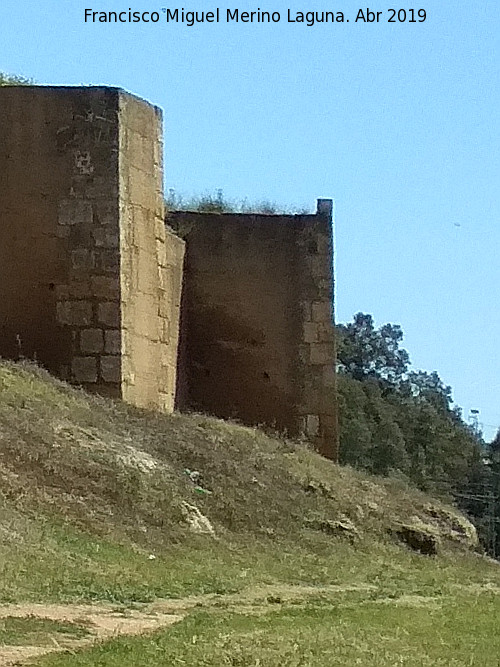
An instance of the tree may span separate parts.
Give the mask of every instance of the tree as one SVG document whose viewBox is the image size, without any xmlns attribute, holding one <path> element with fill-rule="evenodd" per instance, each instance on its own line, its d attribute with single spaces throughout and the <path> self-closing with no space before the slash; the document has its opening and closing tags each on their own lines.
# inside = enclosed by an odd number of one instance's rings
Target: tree
<svg viewBox="0 0 500 667">
<path fill-rule="evenodd" d="M 489 448 L 491 452 L 492 456 L 499 459 L 500 462 L 500 429 L 499 427 L 495 436 L 489 445 Z"/>
<path fill-rule="evenodd" d="M 345 375 L 338 376 L 337 397 L 339 413 L 340 447 L 340 463 L 367 470 L 372 470 L 372 455 L 371 448 L 372 434 L 374 427 L 368 408 L 368 398 L 363 384 Z"/>
<path fill-rule="evenodd" d="M 396 471 L 423 489 L 435 492 L 464 494 L 480 478 L 483 471 L 481 437 L 462 421 L 461 410 L 452 404 L 452 389 L 443 382 L 436 371 L 430 372 L 409 369 L 410 360 L 407 351 L 400 347 L 404 334 L 398 325 L 386 324 L 376 330 L 371 315 L 357 313 L 352 323 L 338 326 L 339 367 L 338 392 L 341 461 L 376 473 L 386 475 Z"/>
<path fill-rule="evenodd" d="M 409 356 L 406 350 L 399 347 L 403 337 L 403 333 L 399 325 L 386 324 L 377 330 L 374 325 L 372 316 L 359 312 L 354 317 L 354 321 L 346 325 L 338 325 L 337 330 L 339 370 L 353 378 L 361 381 L 370 378 L 375 378 L 383 384 L 397 385 L 401 382 L 409 364 Z"/>
<path fill-rule="evenodd" d="M 432 405 L 437 409 L 445 413 L 450 411 L 452 402 L 452 390 L 450 386 L 444 384 L 436 371 L 430 372 L 419 370 L 417 371 L 410 371 L 400 386 L 401 393 L 410 395 Z"/>
</svg>

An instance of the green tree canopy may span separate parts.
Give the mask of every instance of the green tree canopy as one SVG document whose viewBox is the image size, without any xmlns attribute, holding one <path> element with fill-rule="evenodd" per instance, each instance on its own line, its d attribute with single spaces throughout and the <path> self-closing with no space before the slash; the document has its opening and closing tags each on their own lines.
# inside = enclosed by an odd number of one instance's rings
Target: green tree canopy
<svg viewBox="0 0 500 667">
<path fill-rule="evenodd" d="M 452 404 L 452 389 L 443 382 L 436 371 L 430 372 L 410 369 L 410 359 L 407 351 L 402 348 L 403 333 L 400 325 L 386 324 L 376 329 L 371 315 L 357 313 L 352 323 L 337 326 L 339 370 L 338 392 L 341 462 L 379 474 L 401 476 L 421 488 L 435 493 L 468 495 L 472 497 L 485 482 L 486 468 L 483 462 L 483 442 L 479 434 L 462 420 L 460 409 Z M 497 443 L 500 449 L 500 434 Z"/>
<path fill-rule="evenodd" d="M 400 384 L 407 370 L 409 362 L 409 354 L 399 346 L 403 338 L 403 333 L 399 325 L 385 324 L 379 330 L 375 328 L 372 316 L 360 312 L 355 315 L 353 322 L 346 325 L 339 325 L 337 329 L 338 351 L 338 360 L 341 371 L 353 378 L 360 381 L 372 378 L 394 385 Z"/>
<path fill-rule="evenodd" d="M 495 436 L 489 445 L 490 450 L 496 455 L 500 458 L 500 429 L 498 429 Z"/>
</svg>

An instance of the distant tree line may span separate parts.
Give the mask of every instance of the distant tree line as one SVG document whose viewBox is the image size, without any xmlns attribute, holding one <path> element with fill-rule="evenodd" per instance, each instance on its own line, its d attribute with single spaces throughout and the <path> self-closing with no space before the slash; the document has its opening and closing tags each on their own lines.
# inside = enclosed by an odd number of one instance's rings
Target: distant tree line
<svg viewBox="0 0 500 667">
<path fill-rule="evenodd" d="M 486 446 L 479 431 L 463 420 L 461 410 L 453 404 L 451 387 L 444 384 L 437 372 L 411 371 L 409 353 L 401 347 L 403 332 L 398 325 L 386 324 L 377 329 L 370 314 L 357 313 L 351 323 L 337 325 L 338 389 L 341 462 L 380 475 L 396 476 L 430 493 L 452 500 L 470 515 L 477 527 L 483 544 L 492 555 L 500 554 L 500 542 L 497 528 L 500 521 L 500 431 L 491 447 Z"/>
</svg>

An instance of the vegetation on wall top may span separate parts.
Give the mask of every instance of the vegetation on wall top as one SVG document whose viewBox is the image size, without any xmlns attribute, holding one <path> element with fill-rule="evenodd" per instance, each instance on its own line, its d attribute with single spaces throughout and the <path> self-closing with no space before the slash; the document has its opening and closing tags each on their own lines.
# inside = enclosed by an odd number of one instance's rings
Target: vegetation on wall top
<svg viewBox="0 0 500 667">
<path fill-rule="evenodd" d="M 310 214 L 312 212 L 306 207 L 284 207 L 268 200 L 264 200 L 251 202 L 245 198 L 242 200 L 230 200 L 225 197 L 222 189 L 218 189 L 213 193 L 208 193 L 198 196 L 193 196 L 186 198 L 177 192 L 173 188 L 169 188 L 165 203 L 167 211 L 188 211 L 208 213 L 228 213 L 274 215 Z"/>
<path fill-rule="evenodd" d="M 20 76 L 15 75 L 11 75 L 1 72 L 0 73 L 0 86 L 8 86 L 25 85 L 29 85 L 33 84 L 33 80 Z"/>
</svg>

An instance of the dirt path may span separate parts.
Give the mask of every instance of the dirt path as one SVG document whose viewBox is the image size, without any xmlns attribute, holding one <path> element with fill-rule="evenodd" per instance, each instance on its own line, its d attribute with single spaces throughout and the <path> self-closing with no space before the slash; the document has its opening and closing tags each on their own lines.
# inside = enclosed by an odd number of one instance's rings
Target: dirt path
<svg viewBox="0 0 500 667">
<path fill-rule="evenodd" d="M 120 609 L 110 605 L 62 605 L 40 604 L 0 605 L 0 619 L 5 617 L 48 619 L 61 622 L 71 622 L 87 628 L 90 634 L 82 639 L 72 639 L 68 637 L 62 639 L 50 636 L 51 645 L 37 646 L 0 646 L 0 666 L 20 665 L 34 658 L 47 653 L 61 651 L 72 651 L 112 637 L 124 634 L 131 635 L 149 632 L 172 624 L 182 619 L 184 614 L 163 613 L 159 611 Z"/>
<path fill-rule="evenodd" d="M 222 604 L 236 610 L 250 605 L 258 612 L 272 603 L 304 599 L 312 595 L 333 594 L 349 591 L 362 591 L 373 590 L 373 586 L 327 586 L 319 587 L 279 585 L 274 585 L 248 589 L 240 593 L 228 595 L 209 595 L 193 596 L 177 599 L 160 599 L 150 604 L 145 604 L 137 608 L 119 607 L 109 604 L 42 604 L 35 603 L 0 605 L 0 618 L 26 618 L 49 619 L 60 622 L 71 622 L 86 627 L 89 631 L 89 635 L 82 639 L 78 639 L 49 637 L 51 644 L 42 646 L 0 646 L 0 665 L 3 667 L 26 664 L 35 658 L 51 652 L 71 652 L 120 635 L 138 635 L 166 627 L 182 620 L 194 607 L 218 605 Z"/>
</svg>

